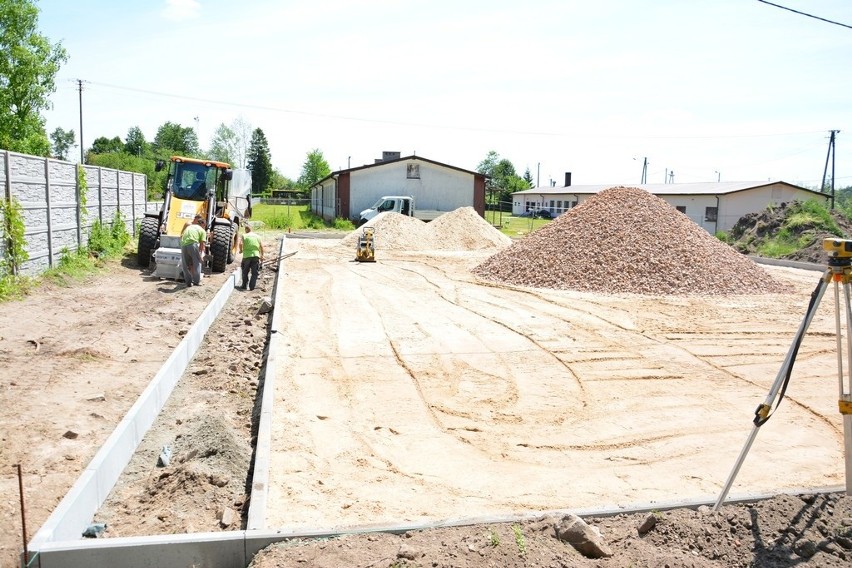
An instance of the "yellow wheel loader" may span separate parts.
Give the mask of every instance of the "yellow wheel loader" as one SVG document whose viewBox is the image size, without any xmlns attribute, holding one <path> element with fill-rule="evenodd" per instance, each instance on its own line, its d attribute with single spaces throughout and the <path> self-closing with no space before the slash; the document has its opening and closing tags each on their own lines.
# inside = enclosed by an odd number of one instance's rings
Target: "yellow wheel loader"
<svg viewBox="0 0 852 568">
<path fill-rule="evenodd" d="M 213 272 L 223 272 L 236 256 L 240 226 L 243 222 L 244 213 L 250 215 L 251 175 L 247 170 L 233 170 L 228 163 L 177 156 L 172 156 L 168 164 L 169 171 L 163 205 L 160 213 L 147 213 L 141 221 L 137 253 L 139 265 L 146 268 L 155 263 L 154 276 L 173 279 L 182 278 L 180 235 L 185 225 L 192 222 L 196 214 L 205 219 L 204 227 L 207 232 L 206 254 Z M 157 163 L 157 172 L 167 165 L 162 161 Z"/>
</svg>

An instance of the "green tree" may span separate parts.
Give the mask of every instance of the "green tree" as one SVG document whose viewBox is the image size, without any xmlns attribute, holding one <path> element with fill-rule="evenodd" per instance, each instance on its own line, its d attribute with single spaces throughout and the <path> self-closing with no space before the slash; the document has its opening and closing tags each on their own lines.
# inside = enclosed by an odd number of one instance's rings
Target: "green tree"
<svg viewBox="0 0 852 568">
<path fill-rule="evenodd" d="M 208 155 L 211 159 L 235 165 L 235 159 L 237 155 L 237 148 L 238 142 L 236 132 L 222 122 L 217 128 L 211 141 L 211 146 Z"/>
<path fill-rule="evenodd" d="M 129 154 L 140 157 L 150 154 L 150 145 L 146 140 L 144 135 L 138 126 L 129 128 L 124 146 L 124 151 Z"/>
<path fill-rule="evenodd" d="M 201 154 L 197 135 L 194 129 L 190 127 L 184 127 L 178 124 L 170 122 L 167 122 L 160 126 L 155 136 L 153 144 L 154 151 L 162 158 L 169 154 L 173 153 L 189 157 L 195 157 Z"/>
<path fill-rule="evenodd" d="M 525 190 L 531 188 L 531 176 L 529 181 L 517 175 L 514 165 L 507 159 L 501 159 L 498 153 L 492 150 L 488 152 L 486 157 L 477 167 L 477 171 L 488 176 L 486 183 L 487 195 L 492 202 L 511 202 L 513 192 Z"/>
<path fill-rule="evenodd" d="M 147 193 L 149 200 L 160 200 L 163 196 L 163 191 L 166 186 L 167 169 L 155 172 L 155 161 L 147 157 L 143 157 L 125 152 L 116 152 L 101 154 L 95 154 L 90 152 L 87 157 L 87 163 L 98 166 L 132 172 L 144 173 L 147 178 Z"/>
<path fill-rule="evenodd" d="M 50 108 L 49 95 L 55 91 L 55 76 L 68 57 L 61 43 L 53 44 L 37 31 L 38 9 L 30 0 L 1 0 L 0 5 L 0 148 L 42 156 L 50 155 L 50 145 L 41 112 Z"/>
<path fill-rule="evenodd" d="M 299 189 L 297 182 L 285 176 L 279 171 L 277 169 L 273 169 L 272 177 L 270 183 L 270 188 L 277 190 L 288 190 L 295 191 Z"/>
<path fill-rule="evenodd" d="M 310 188 L 318 181 L 326 177 L 331 173 L 331 169 L 324 157 L 322 151 L 318 149 L 314 149 L 308 153 L 299 178 L 297 182 L 300 188 L 305 190 Z"/>
<path fill-rule="evenodd" d="M 535 186 L 528 166 L 525 171 L 523 176 L 523 180 L 527 183 L 527 189 L 532 188 Z"/>
<path fill-rule="evenodd" d="M 120 137 L 116 136 L 111 139 L 101 136 L 94 140 L 91 147 L 88 152 L 91 154 L 97 154 L 118 153 L 124 151 L 125 146 Z"/>
<path fill-rule="evenodd" d="M 58 127 L 49 135 L 52 142 L 53 154 L 54 157 L 61 160 L 68 160 L 68 153 L 70 149 L 75 143 L 75 134 L 73 129 L 68 131 L 66 131 L 59 127 Z"/>
<path fill-rule="evenodd" d="M 248 152 L 247 163 L 247 167 L 252 173 L 252 187 L 253 191 L 263 193 L 268 189 L 272 177 L 273 169 L 271 163 L 271 157 L 267 140 L 263 132 L 260 128 L 256 128 L 253 133 Z"/>
</svg>

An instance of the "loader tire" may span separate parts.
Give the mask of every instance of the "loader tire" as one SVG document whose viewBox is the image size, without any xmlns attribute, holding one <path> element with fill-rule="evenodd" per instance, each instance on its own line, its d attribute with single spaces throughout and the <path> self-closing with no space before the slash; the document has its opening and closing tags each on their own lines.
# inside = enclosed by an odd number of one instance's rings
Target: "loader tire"
<svg viewBox="0 0 852 568">
<path fill-rule="evenodd" d="M 231 245 L 231 232 L 232 230 L 230 225 L 214 225 L 210 252 L 211 256 L 211 267 L 213 272 L 224 272 L 228 263 L 228 259 Z"/>
<path fill-rule="evenodd" d="M 159 228 L 159 223 L 158 219 L 151 217 L 144 217 L 141 221 L 140 228 L 137 251 L 137 258 L 139 266 L 145 268 L 150 266 L 152 255 L 157 247 Z"/>
<path fill-rule="evenodd" d="M 231 238 L 227 256 L 227 264 L 231 264 L 235 260 L 237 247 L 237 236 L 239 230 L 239 226 L 235 224 L 232 224 L 230 234 Z"/>
</svg>

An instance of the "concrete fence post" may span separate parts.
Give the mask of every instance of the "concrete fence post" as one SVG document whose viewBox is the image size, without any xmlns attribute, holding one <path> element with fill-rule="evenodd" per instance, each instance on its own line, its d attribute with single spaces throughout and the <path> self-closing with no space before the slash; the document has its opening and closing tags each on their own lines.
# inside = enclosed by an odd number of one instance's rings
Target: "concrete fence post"
<svg viewBox="0 0 852 568">
<path fill-rule="evenodd" d="M 136 233 L 135 231 L 136 221 L 136 187 L 135 182 L 136 176 L 132 173 L 130 177 L 131 181 L 131 217 L 129 221 L 131 225 L 130 234 L 134 237 Z"/>
<path fill-rule="evenodd" d="M 103 213 L 103 188 L 102 169 L 99 165 L 98 170 L 98 199 L 99 220 L 102 226 L 104 222 Z"/>
<path fill-rule="evenodd" d="M 79 250 L 82 246 L 82 210 L 82 190 L 80 182 L 81 175 L 85 177 L 85 170 L 81 163 L 81 165 L 75 167 L 76 209 L 77 248 Z"/>
<path fill-rule="evenodd" d="M 5 150 L 4 173 L 5 177 L 4 190 L 4 197 L 8 206 L 11 206 L 12 199 L 11 190 L 11 171 L 9 150 Z M 6 227 L 7 232 L 11 231 L 10 220 L 7 216 L 2 221 Z M 11 251 L 12 244 L 11 239 L 8 239 L 6 243 L 4 243 L 7 251 Z M 12 263 L 12 274 L 17 275 L 17 267 Z"/>
<path fill-rule="evenodd" d="M 47 233 L 48 267 L 52 268 L 55 264 L 54 258 L 53 235 L 52 227 L 51 190 L 50 163 L 48 158 L 44 158 L 45 186 L 45 203 L 46 207 L 45 212 L 46 217 Z"/>
</svg>

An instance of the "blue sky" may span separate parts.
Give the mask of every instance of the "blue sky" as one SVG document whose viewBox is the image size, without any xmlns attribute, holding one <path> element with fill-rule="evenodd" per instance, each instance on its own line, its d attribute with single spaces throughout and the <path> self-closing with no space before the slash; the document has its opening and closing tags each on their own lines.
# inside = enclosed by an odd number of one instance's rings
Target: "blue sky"
<svg viewBox="0 0 852 568">
<path fill-rule="evenodd" d="M 318 147 L 334 170 L 371 163 L 386 150 L 413 154 L 472 170 L 492 149 L 545 186 L 552 179 L 561 185 L 566 171 L 572 171 L 574 184 L 638 184 L 644 158 L 648 158 L 648 182 L 661 184 L 672 170 L 674 182 L 781 180 L 814 187 L 820 183 L 828 153 L 828 130 L 837 129 L 836 186 L 852 186 L 852 29 L 800 15 L 754 0 L 494 0 L 414 1 L 386 0 L 243 1 L 209 0 L 89 1 L 39 0 L 39 30 L 54 42 L 60 41 L 71 56 L 58 75 L 52 110 L 46 113 L 48 133 L 58 126 L 80 132 L 78 79 L 83 80 L 83 130 L 85 147 L 97 136 L 125 137 L 130 126 L 139 126 L 150 141 L 166 120 L 197 128 L 202 147 L 208 147 L 216 126 L 239 119 L 263 130 L 269 141 L 273 165 L 287 177 L 297 178 L 308 152 Z M 852 0 L 773 0 L 778 4 L 852 26 Z"/>
</svg>

